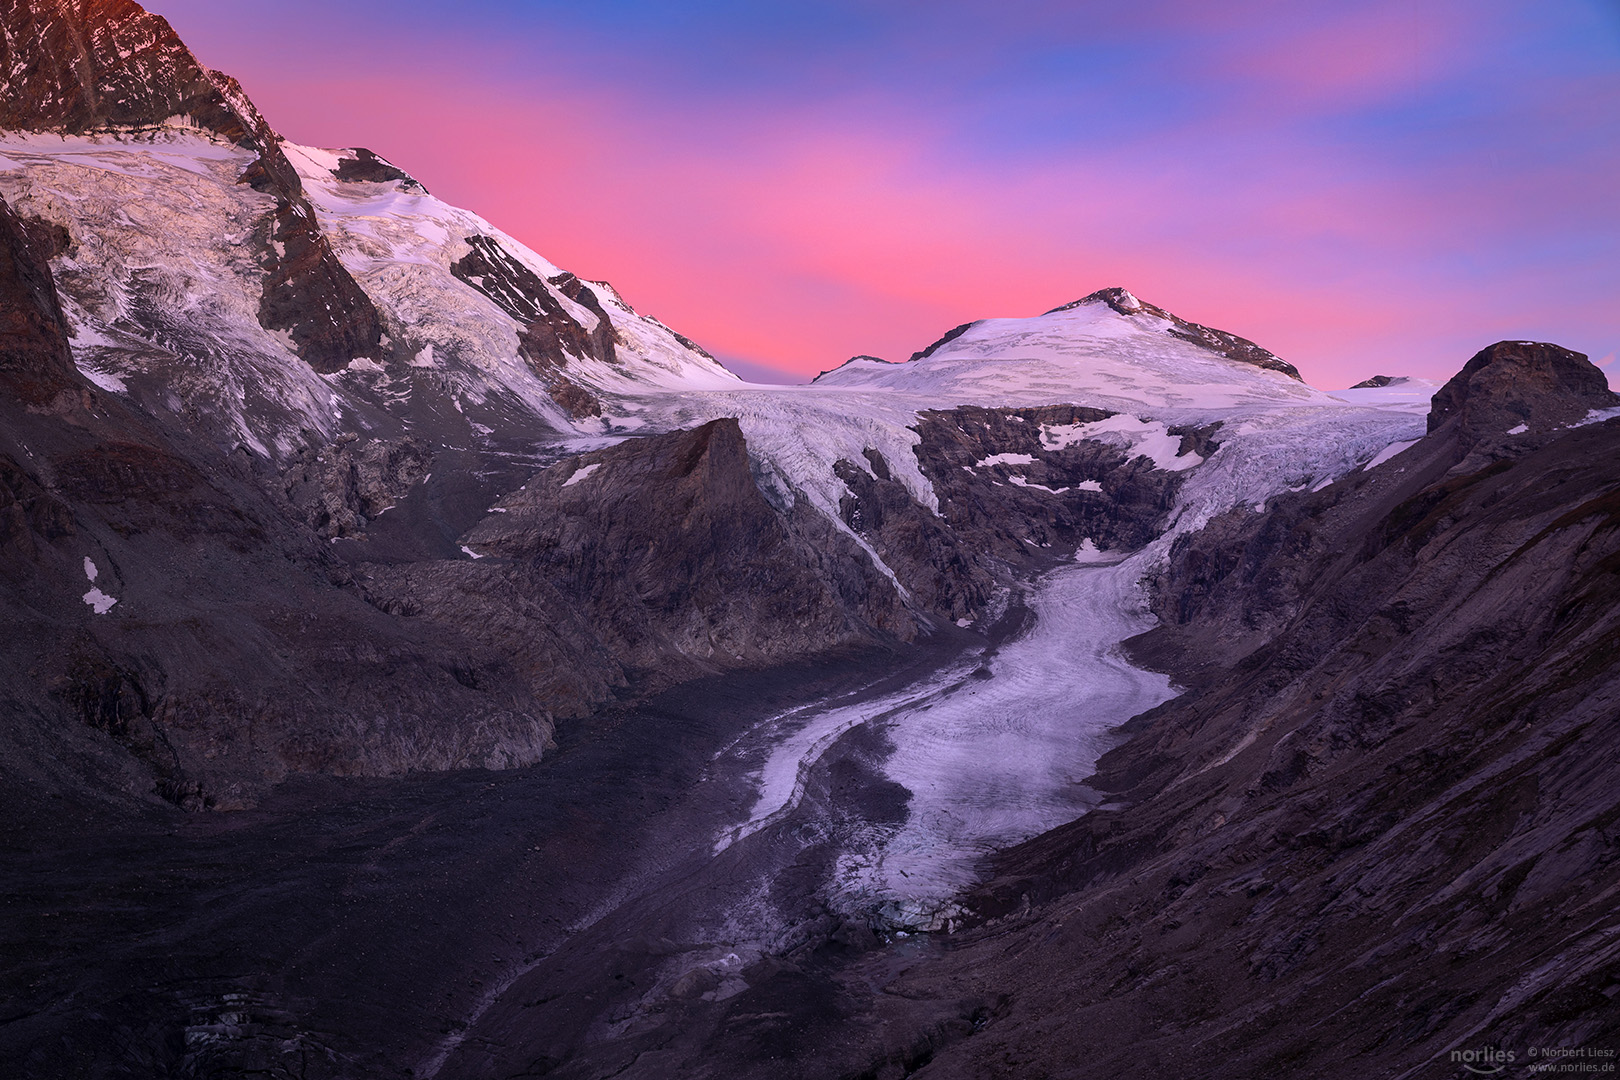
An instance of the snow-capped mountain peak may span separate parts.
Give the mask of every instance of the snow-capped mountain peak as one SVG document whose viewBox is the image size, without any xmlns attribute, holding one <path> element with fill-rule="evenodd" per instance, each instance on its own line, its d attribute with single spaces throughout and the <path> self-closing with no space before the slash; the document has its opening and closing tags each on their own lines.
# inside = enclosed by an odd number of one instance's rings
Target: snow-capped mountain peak
<svg viewBox="0 0 1620 1080">
<path fill-rule="evenodd" d="M 1120 288 L 1109 288 L 1034 317 L 984 319 L 958 326 L 901 365 L 859 357 L 817 378 L 816 385 L 920 390 L 926 388 L 965 400 L 1002 400 L 1024 403 L 1033 395 L 1047 400 L 1066 389 L 1074 400 L 1094 401 L 1101 407 L 1123 409 L 1220 408 L 1261 401 L 1306 403 L 1325 396 L 1305 385 L 1293 367 L 1247 339 L 1185 320 Z"/>
<path fill-rule="evenodd" d="M 283 459 L 347 426 L 385 433 L 439 415 L 454 440 L 504 432 L 522 441 L 614 427 L 605 399 L 641 388 L 723 388 L 739 381 L 701 349 L 655 320 L 638 315 L 610 287 L 582 281 L 471 213 L 443 204 L 404 169 L 367 149 L 322 150 L 286 142 L 272 130 L 235 80 L 203 66 L 162 18 L 127 0 L 3 0 L 0 64 L 0 193 L 23 215 L 62 230 L 73 239 L 62 256 L 62 295 L 75 331 L 75 362 L 97 384 L 170 414 L 210 441 Z"/>
</svg>

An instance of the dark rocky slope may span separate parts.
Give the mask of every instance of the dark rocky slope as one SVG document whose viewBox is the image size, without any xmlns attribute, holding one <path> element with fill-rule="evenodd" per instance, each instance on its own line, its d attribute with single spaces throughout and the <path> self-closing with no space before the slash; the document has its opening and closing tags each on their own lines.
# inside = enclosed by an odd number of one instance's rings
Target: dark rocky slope
<svg viewBox="0 0 1620 1080">
<path fill-rule="evenodd" d="M 1153 596 L 1166 625 L 1138 643 L 1139 654 L 1173 664 L 1194 691 L 1131 723 L 1131 740 L 1105 757 L 1094 780 L 1113 804 L 998 857 L 994 878 L 970 898 L 983 925 L 957 938 L 948 956 L 913 967 L 870 1003 L 871 1014 L 914 1034 L 877 1041 L 830 1030 L 821 1075 L 899 1075 L 922 1065 L 926 1077 L 1157 1076 L 1190 1070 L 1207 1077 L 1463 1075 L 1451 1052 L 1497 1048 L 1524 1059 L 1529 1046 L 1612 1046 L 1619 1031 L 1620 791 L 1615 734 L 1620 695 L 1620 420 L 1569 429 L 1559 425 L 1614 401 L 1584 358 L 1553 346 L 1504 343 L 1479 354 L 1437 399 L 1432 434 L 1387 463 L 1321 491 L 1276 499 L 1265 516 L 1239 510 L 1180 543 Z M 1508 437 L 1500 402 L 1527 432 Z"/>
<path fill-rule="evenodd" d="M 246 459 L 189 443 L 83 379 L 73 366 L 43 251 L 7 207 L 0 203 L 0 310 L 4 310 L 5 370 L 0 373 L 0 610 L 7 769 L 13 783 L 95 791 L 114 798 L 161 796 L 190 807 L 239 805 L 289 770 L 376 773 L 536 760 L 551 736 L 550 714 L 516 680 L 507 661 L 440 629 L 397 622 L 364 601 L 326 545 L 269 495 Z"/>
</svg>

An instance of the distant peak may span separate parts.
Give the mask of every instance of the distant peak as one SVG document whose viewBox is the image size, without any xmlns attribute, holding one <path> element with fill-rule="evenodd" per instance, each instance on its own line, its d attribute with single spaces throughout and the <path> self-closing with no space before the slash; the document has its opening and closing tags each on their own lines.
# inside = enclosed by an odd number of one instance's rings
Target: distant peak
<svg viewBox="0 0 1620 1080">
<path fill-rule="evenodd" d="M 1350 389 L 1380 388 L 1407 383 L 1411 381 L 1410 377 L 1402 376 L 1375 375 L 1350 387 Z"/>
<path fill-rule="evenodd" d="M 834 368 L 825 370 L 819 373 L 811 382 L 815 382 L 822 377 L 843 369 L 851 364 L 863 361 L 884 364 L 893 364 L 894 362 L 878 357 L 866 354 L 859 354 L 851 357 Z"/>
</svg>

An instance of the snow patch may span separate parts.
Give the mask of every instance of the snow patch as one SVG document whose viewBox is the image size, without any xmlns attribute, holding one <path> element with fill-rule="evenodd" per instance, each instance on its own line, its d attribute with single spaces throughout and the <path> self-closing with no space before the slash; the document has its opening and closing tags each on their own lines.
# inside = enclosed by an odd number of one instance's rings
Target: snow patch
<svg viewBox="0 0 1620 1080">
<path fill-rule="evenodd" d="M 575 484 L 585 479 L 595 471 L 600 468 L 601 462 L 587 464 L 579 468 L 563 483 L 562 487 L 566 488 Z"/>
<path fill-rule="evenodd" d="M 1119 554 L 1100 550 L 1092 539 L 1088 537 L 1083 539 L 1074 554 L 1073 561 L 1083 565 L 1097 565 L 1112 564 L 1123 560 Z"/>
<path fill-rule="evenodd" d="M 83 561 L 83 565 L 84 571 L 88 580 L 93 583 L 96 579 L 98 575 L 98 568 L 91 558 L 87 556 Z"/>
<path fill-rule="evenodd" d="M 1168 471 L 1183 471 L 1202 464 L 1204 459 L 1195 453 L 1180 454 L 1181 437 L 1169 433 L 1167 425 L 1163 421 L 1143 419 L 1122 413 L 1095 422 L 1067 425 L 1043 425 L 1041 431 L 1042 444 L 1049 449 L 1058 450 L 1085 441 L 1098 441 L 1127 450 L 1133 457 L 1144 456 L 1153 461 L 1156 467 Z"/>
<path fill-rule="evenodd" d="M 115 374 L 107 370 L 82 362 L 75 361 L 75 367 L 83 376 L 104 391 L 116 393 L 127 393 L 128 389 L 124 381 Z"/>
<path fill-rule="evenodd" d="M 1525 433 L 1529 430 L 1527 424 L 1522 423 L 1507 430 L 1506 434 L 1511 435 L 1517 435 Z"/>
<path fill-rule="evenodd" d="M 92 607 L 94 613 L 103 615 L 107 613 L 119 600 L 106 594 L 100 588 L 93 588 L 83 596 L 84 602 Z"/>
<path fill-rule="evenodd" d="M 1412 440 L 1393 443 L 1383 449 L 1362 467 L 1362 471 L 1368 471 L 1387 461 L 1415 444 L 1420 440 L 1414 439 Z"/>
<path fill-rule="evenodd" d="M 1067 492 L 1072 489 L 1066 487 L 1055 489 L 1043 485 L 1030 482 L 1021 476 L 1014 475 L 1009 477 L 1009 482 L 1016 486 L 1020 487 L 1040 490 L 1055 494 L 1059 494 Z"/>
<path fill-rule="evenodd" d="M 984 467 L 996 465 L 1023 465 L 1032 464 L 1035 460 L 1032 455 L 1020 453 L 1001 453 L 976 461 L 976 467 Z"/>
<path fill-rule="evenodd" d="M 459 549 L 470 558 L 476 560 L 484 557 L 483 555 L 474 551 L 469 547 L 463 544 Z"/>
</svg>

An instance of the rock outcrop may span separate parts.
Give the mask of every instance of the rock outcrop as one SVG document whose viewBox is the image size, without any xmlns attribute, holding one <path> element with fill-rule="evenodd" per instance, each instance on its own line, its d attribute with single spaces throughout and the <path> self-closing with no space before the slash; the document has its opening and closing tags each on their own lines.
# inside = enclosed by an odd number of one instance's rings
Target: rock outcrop
<svg viewBox="0 0 1620 1080">
<path fill-rule="evenodd" d="M 10 395 L 29 405 L 40 406 L 66 392 L 73 392 L 83 383 L 73 367 L 65 322 L 48 261 L 54 251 L 45 230 L 18 216 L 4 200 L 0 198 L 0 383 Z"/>
<path fill-rule="evenodd" d="M 1481 351 L 1435 394 L 1427 428 L 1432 433 L 1451 425 L 1459 437 L 1470 444 L 1512 433 L 1545 431 L 1583 420 L 1590 411 L 1620 405 L 1620 396 L 1610 391 L 1604 374 L 1589 362 L 1587 356 L 1547 343 L 1501 341 Z"/>
<path fill-rule="evenodd" d="M 644 677 L 760 665 L 882 638 L 909 640 L 917 627 L 895 587 L 856 544 L 801 499 L 786 508 L 771 504 L 753 476 L 745 440 L 735 420 L 721 419 L 692 430 L 639 439 L 570 459 L 537 475 L 465 536 L 469 551 L 536 569 L 575 606 L 615 658 Z"/>
<path fill-rule="evenodd" d="M 113 129 L 155 129 L 179 117 L 240 144 L 257 139 L 256 115 L 244 115 L 219 75 L 204 68 L 162 17 L 149 13 L 131 0 L 7 0 L 0 7 L 0 116 L 0 129 L 80 134 Z"/>
<path fill-rule="evenodd" d="M 601 415 L 601 401 L 565 374 L 571 357 L 593 356 L 611 363 L 614 359 L 612 327 L 593 292 L 571 274 L 558 279 L 559 289 L 596 314 L 596 325 L 589 331 L 565 309 L 538 274 L 505 251 L 496 240 L 483 236 L 466 237 L 470 251 L 450 269 L 457 277 L 475 287 L 520 324 L 519 352 L 558 403 L 574 418 Z"/>
<path fill-rule="evenodd" d="M 382 359 L 382 322 L 373 302 L 336 257 L 307 200 L 300 198 L 283 198 L 261 224 L 265 280 L 258 313 L 259 323 L 269 330 L 286 333 L 295 352 L 317 372 L 329 374 L 344 370 L 355 358 Z"/>
<path fill-rule="evenodd" d="M 328 539 L 363 536 L 366 523 L 391 508 L 431 471 L 433 457 L 432 447 L 424 441 L 409 437 L 397 440 L 372 439 L 361 443 L 354 434 L 346 434 L 322 450 L 307 450 L 282 476 L 282 485 L 289 502 L 316 533 Z"/>
</svg>

